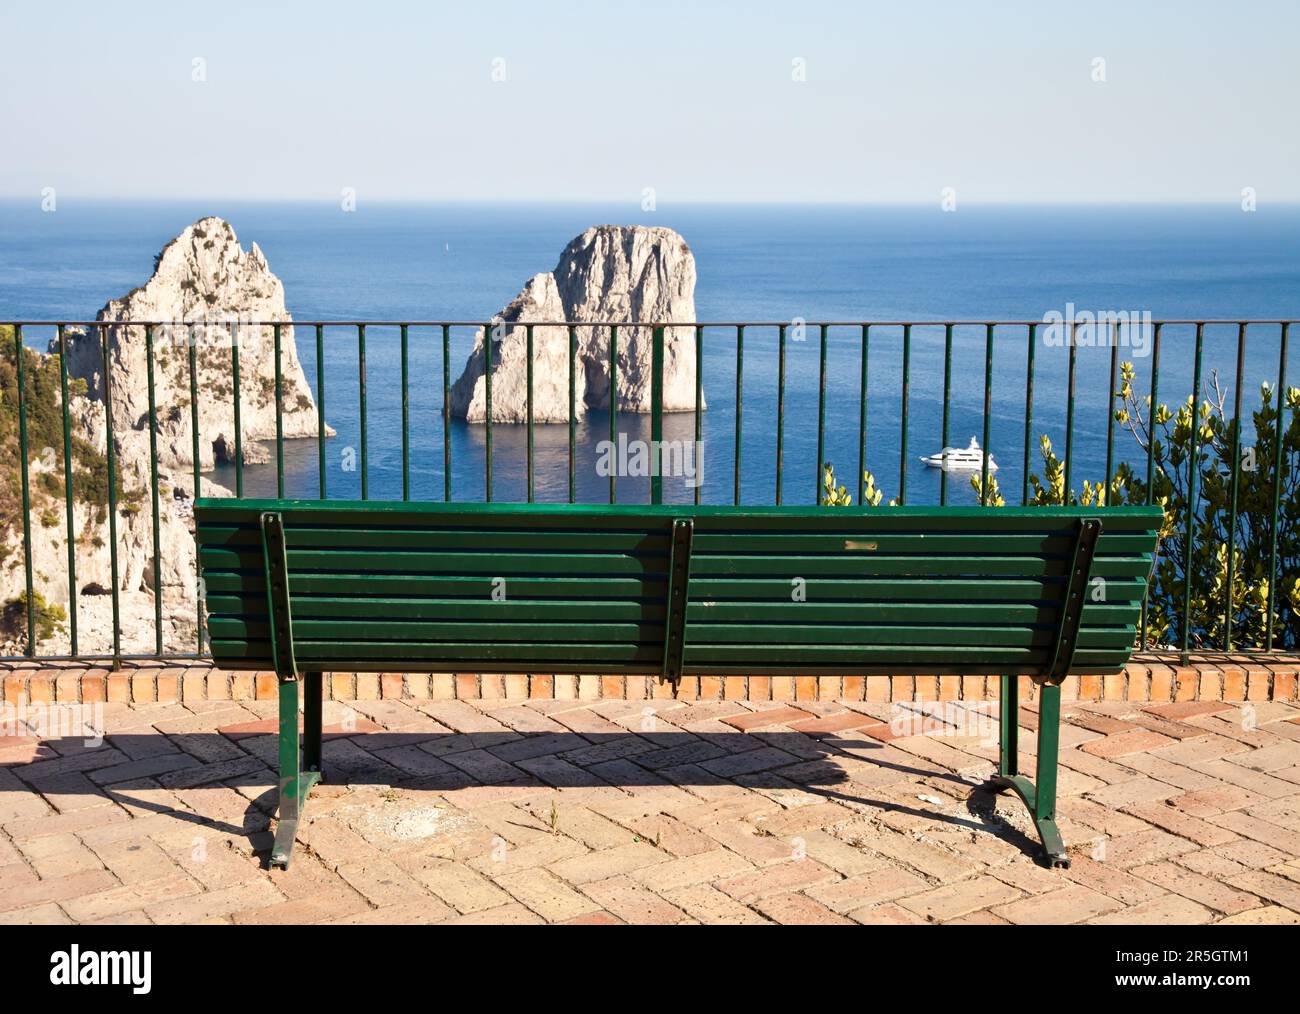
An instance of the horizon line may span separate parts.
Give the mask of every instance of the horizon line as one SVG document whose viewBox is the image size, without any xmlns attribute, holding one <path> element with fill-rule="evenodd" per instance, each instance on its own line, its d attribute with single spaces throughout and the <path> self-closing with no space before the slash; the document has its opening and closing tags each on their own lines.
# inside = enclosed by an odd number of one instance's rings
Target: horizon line
<svg viewBox="0 0 1300 1014">
<path fill-rule="evenodd" d="M 1089 199 L 962 200 L 959 206 L 1020 208 L 1045 207 L 1240 207 L 1240 200 L 1226 197 L 1149 200 L 1140 198 Z M 358 205 L 396 206 L 436 206 L 455 205 L 609 207 L 624 203 L 638 208 L 636 200 L 571 198 L 421 197 L 376 197 L 359 199 Z M 316 197 L 185 195 L 156 197 L 137 195 L 80 194 L 62 199 L 85 203 L 170 204 L 206 201 L 255 204 L 335 205 L 337 197 Z M 872 207 L 923 208 L 940 206 L 938 200 L 781 199 L 742 199 L 683 198 L 659 203 L 673 206 Z M 9 194 L 0 194 L 0 203 L 30 202 L 39 209 L 41 194 Z M 1300 196 L 1260 201 L 1261 206 L 1300 207 Z M 641 214 L 660 214 L 663 209 L 657 208 Z"/>
</svg>

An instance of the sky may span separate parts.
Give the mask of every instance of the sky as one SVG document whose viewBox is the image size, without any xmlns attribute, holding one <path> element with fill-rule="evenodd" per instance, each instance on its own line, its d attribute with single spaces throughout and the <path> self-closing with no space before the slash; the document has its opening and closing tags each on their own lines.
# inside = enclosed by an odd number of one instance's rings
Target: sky
<svg viewBox="0 0 1300 1014">
<path fill-rule="evenodd" d="M 349 187 L 356 201 L 521 201 L 938 202 L 945 193 L 958 202 L 1239 202 L 1249 186 L 1260 204 L 1300 200 L 1300 4 L 1296 0 L 1020 2 L 586 2 L 570 1 L 287 3 L 43 2 L 0 6 L 0 196 L 32 198 L 53 187 L 58 199 L 203 197 L 336 202 Z"/>
</svg>

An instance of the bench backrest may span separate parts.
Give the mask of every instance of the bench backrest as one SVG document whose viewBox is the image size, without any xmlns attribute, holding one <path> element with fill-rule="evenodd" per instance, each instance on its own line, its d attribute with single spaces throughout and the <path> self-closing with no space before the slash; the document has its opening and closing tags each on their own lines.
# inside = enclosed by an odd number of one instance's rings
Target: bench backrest
<svg viewBox="0 0 1300 1014">
<path fill-rule="evenodd" d="M 1161 508 L 892 508 L 631 506 L 200 499 L 194 509 L 212 656 L 231 669 L 490 672 L 706 674 L 1025 673 L 1055 682 L 1069 673 L 1117 672 L 1129 658 L 1156 544 Z"/>
</svg>

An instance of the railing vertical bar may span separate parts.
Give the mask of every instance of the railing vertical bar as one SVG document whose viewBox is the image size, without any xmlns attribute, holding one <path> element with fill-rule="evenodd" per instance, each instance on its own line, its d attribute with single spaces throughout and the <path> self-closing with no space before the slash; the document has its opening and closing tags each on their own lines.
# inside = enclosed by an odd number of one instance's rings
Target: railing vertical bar
<svg viewBox="0 0 1300 1014">
<path fill-rule="evenodd" d="M 1188 503 L 1184 550 L 1183 618 L 1181 634 L 1181 651 L 1184 665 L 1187 661 L 1190 644 L 1192 558 L 1196 510 L 1196 484 L 1199 467 L 1199 400 L 1201 387 L 1204 322 L 1197 322 L 1195 337 L 1194 374 L 1192 393 L 1190 402 L 1191 448 L 1188 460 Z"/>
<path fill-rule="evenodd" d="M 612 454 L 616 455 L 617 449 L 617 341 L 618 329 L 616 325 L 611 325 L 609 352 L 609 437 Z M 617 467 L 611 467 L 609 478 L 609 503 L 616 503 L 616 479 Z"/>
<path fill-rule="evenodd" d="M 27 656 L 36 657 L 35 599 L 34 595 L 32 547 L 28 434 L 27 423 L 25 352 L 21 325 L 14 325 L 14 334 L 16 361 L 17 405 L 19 429 L 19 444 L 21 483 L 25 580 L 25 610 L 28 642 L 27 647 Z"/>
<path fill-rule="evenodd" d="M 146 378 L 150 456 L 150 487 L 152 534 L 152 552 L 155 630 L 155 653 L 162 656 L 163 646 L 160 527 L 160 498 L 158 472 L 157 425 L 153 333 L 152 325 L 145 325 Z"/>
<path fill-rule="evenodd" d="M 862 505 L 864 498 L 864 477 L 866 469 L 866 441 L 868 410 L 868 372 L 869 324 L 863 324 L 861 330 L 860 371 L 860 413 L 858 435 L 858 467 L 855 479 L 857 490 L 857 504 Z"/>
<path fill-rule="evenodd" d="M 741 501 L 742 461 L 743 375 L 743 347 L 744 325 L 738 325 L 736 339 L 735 419 L 733 476 L 734 504 L 739 505 Z"/>
<path fill-rule="evenodd" d="M 651 409 L 650 502 L 656 505 L 662 503 L 662 470 L 663 458 L 662 451 L 663 429 L 664 337 L 664 328 L 660 326 L 654 328 L 652 335 L 652 376 Z"/>
<path fill-rule="evenodd" d="M 368 450 L 367 427 L 367 396 L 365 324 L 358 324 L 359 394 L 360 472 L 360 493 L 362 501 L 368 499 Z"/>
<path fill-rule="evenodd" d="M 1069 334 L 1067 394 L 1066 440 L 1062 497 L 1062 505 L 1069 505 L 1071 492 L 1071 477 L 1073 458 L 1073 441 L 1076 386 L 1077 334 L 1077 324 L 1071 323 Z"/>
<path fill-rule="evenodd" d="M 195 499 L 201 497 L 201 466 L 199 410 L 199 395 L 197 381 L 196 338 L 191 329 L 187 327 L 185 333 L 188 361 L 192 448 L 191 446 L 194 489 L 193 495 Z"/>
<path fill-rule="evenodd" d="M 1147 432 L 1146 505 L 1151 505 L 1155 502 L 1154 493 L 1155 412 L 1158 401 L 1159 366 L 1162 332 L 1162 324 L 1156 323 L 1153 327 L 1153 347 L 1152 370 L 1146 428 Z M 1150 594 L 1151 579 L 1149 578 L 1143 594 L 1141 621 L 1141 648 L 1146 651 L 1148 643 L 1148 613 Z"/>
<path fill-rule="evenodd" d="M 451 442 L 450 435 L 450 325 L 443 323 L 442 328 L 442 401 L 443 443 L 444 501 L 450 501 L 452 488 Z"/>
<path fill-rule="evenodd" d="M 1032 436 L 1032 424 L 1036 338 L 1036 325 L 1032 323 L 1028 324 L 1027 344 L 1027 367 L 1025 409 L 1024 444 L 1022 485 L 1022 505 L 1028 505 Z"/>
<path fill-rule="evenodd" d="M 68 373 L 67 368 L 66 335 L 64 325 L 60 324 L 58 330 L 63 439 L 67 555 L 69 582 L 69 601 L 70 647 L 72 655 L 78 655 L 78 593 L 76 575 L 76 546 L 74 481 L 73 476 Z"/>
<path fill-rule="evenodd" d="M 485 392 L 485 501 L 492 502 L 492 447 L 493 428 L 492 383 L 494 350 L 493 345 L 493 324 L 484 325 Z"/>
<path fill-rule="evenodd" d="M 995 328 L 991 323 L 986 325 L 986 349 L 985 382 L 983 414 L 980 506 L 987 506 L 990 472 L 989 465 L 991 454 L 990 441 L 994 338 Z"/>
<path fill-rule="evenodd" d="M 1109 388 L 1106 401 L 1107 417 L 1106 463 L 1104 485 L 1101 495 L 1101 506 L 1110 506 L 1114 464 L 1114 435 L 1115 413 L 1114 404 L 1118 374 L 1118 359 L 1119 345 L 1118 322 L 1112 322 L 1110 326 L 1111 348 Z"/>
<path fill-rule="evenodd" d="M 568 353 L 568 503 L 574 503 L 576 496 L 575 470 L 576 448 L 576 356 L 577 346 L 576 329 L 572 324 L 567 327 Z"/>
<path fill-rule="evenodd" d="M 277 497 L 284 498 L 283 412 L 283 403 L 281 325 L 277 322 L 273 327 L 273 343 L 275 360 L 274 367 L 276 430 L 276 459 Z"/>
<path fill-rule="evenodd" d="M 897 502 L 900 506 L 905 504 L 907 465 L 907 447 L 910 383 L 910 359 L 911 325 L 906 323 L 903 328 L 903 336 L 901 402 L 900 470 L 899 492 Z"/>
<path fill-rule="evenodd" d="M 409 418 L 408 346 L 408 325 L 403 323 L 400 327 L 400 371 L 401 393 L 402 463 L 402 500 L 410 500 L 410 477 L 409 473 L 410 457 Z"/>
<path fill-rule="evenodd" d="M 107 328 L 102 323 L 99 327 L 103 370 L 106 435 L 108 519 L 109 525 L 112 625 L 112 667 L 115 671 L 121 668 L 121 638 L 117 525 L 117 462 L 112 411 L 111 363 Z M 238 442 L 238 425 L 236 425 L 236 437 Z M 235 366 L 237 378 L 237 357 Z"/>
<path fill-rule="evenodd" d="M 815 466 L 815 505 L 820 497 L 822 471 L 826 464 L 825 445 L 825 413 L 827 364 L 828 327 L 824 323 L 819 326 L 818 418 L 817 423 L 817 452 Z"/>
<path fill-rule="evenodd" d="M 242 432 L 239 351 L 241 338 L 239 323 L 233 321 L 230 326 L 232 369 L 233 424 L 234 430 L 236 482 L 236 498 L 242 498 L 244 486 L 243 475 Z"/>
<path fill-rule="evenodd" d="M 785 324 L 780 324 L 778 330 L 778 383 L 777 396 L 775 503 L 778 507 L 782 503 L 783 481 L 785 385 L 786 379 L 786 350 L 787 328 Z"/>
<path fill-rule="evenodd" d="M 701 492 L 704 470 L 702 434 L 702 411 L 703 407 L 702 394 L 702 367 L 703 327 L 698 325 L 695 329 L 695 411 L 694 415 L 695 459 L 696 472 L 694 490 L 694 503 L 699 504 L 701 500 Z"/>
<path fill-rule="evenodd" d="M 527 502 L 532 503 L 534 499 L 534 456 L 535 452 L 534 433 L 534 368 L 533 364 L 534 346 L 534 333 L 532 324 L 527 324 L 526 329 L 526 421 L 527 425 L 526 440 L 526 459 Z"/>
<path fill-rule="evenodd" d="M 199 420 L 199 398 L 197 380 L 196 337 L 191 327 L 186 327 L 185 334 L 188 361 L 192 447 L 191 446 L 194 488 L 193 496 L 196 501 L 201 495 L 201 466 Z M 196 590 L 196 654 L 202 655 L 204 642 L 204 598 L 202 581 L 198 579 Z M 70 588 L 70 592 L 75 592 L 75 588 Z M 206 339 L 207 332 L 205 327 L 204 334 Z M 73 653 L 77 654 L 74 646 Z"/>
<path fill-rule="evenodd" d="M 1230 652 L 1232 648 L 1233 589 L 1236 571 L 1235 562 L 1236 535 L 1239 501 L 1241 454 L 1241 414 L 1242 384 L 1247 326 L 1243 321 L 1239 325 L 1234 390 L 1234 402 L 1231 483 L 1227 557 L 1227 577 L 1224 608 L 1224 650 Z"/>
<path fill-rule="evenodd" d="M 1276 605 L 1276 594 L 1282 475 L 1285 426 L 1287 351 L 1290 324 L 1284 321 L 1281 325 L 1278 378 L 1276 394 L 1275 453 L 1273 477 L 1273 502 L 1270 529 L 1270 542 L 1265 650 L 1272 650 L 1273 644 L 1274 616 Z"/>
<path fill-rule="evenodd" d="M 953 324 L 949 323 L 945 326 L 944 374 L 943 389 L 941 449 L 950 446 L 950 406 Z M 947 505 L 948 471 L 945 466 L 940 472 L 940 506 Z"/>
<path fill-rule="evenodd" d="M 318 438 L 318 479 L 319 497 L 323 500 L 327 498 L 326 457 L 325 446 L 326 433 L 325 414 L 325 398 L 323 344 L 323 325 L 317 324 L 315 328 L 316 360 L 317 412 Z"/>
</svg>

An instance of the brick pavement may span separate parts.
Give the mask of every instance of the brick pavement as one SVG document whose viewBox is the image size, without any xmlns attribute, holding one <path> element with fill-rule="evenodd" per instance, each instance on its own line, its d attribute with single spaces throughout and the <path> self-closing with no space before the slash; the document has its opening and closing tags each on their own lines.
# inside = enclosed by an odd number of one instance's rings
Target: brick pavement
<svg viewBox="0 0 1300 1014">
<path fill-rule="evenodd" d="M 313 791 L 290 872 L 264 870 L 274 824 L 274 703 L 257 699 L 104 704 L 105 740 L 94 747 L 75 737 L 0 736 L 0 923 L 184 922 L 475 923 L 927 923 L 1160 922 L 1295 923 L 1300 921 L 1300 706 L 1284 702 L 1074 702 L 1065 706 L 1059 823 L 1075 861 L 1069 871 L 1047 871 L 1032 862 L 1037 842 L 1020 801 L 977 787 L 996 759 L 995 730 L 957 736 L 960 702 L 926 724 L 928 735 L 900 735 L 887 724 L 901 706 L 882 703 L 538 699 L 379 699 L 327 703 L 326 783 Z M 1036 714 L 1022 710 L 1029 764 Z"/>
</svg>

